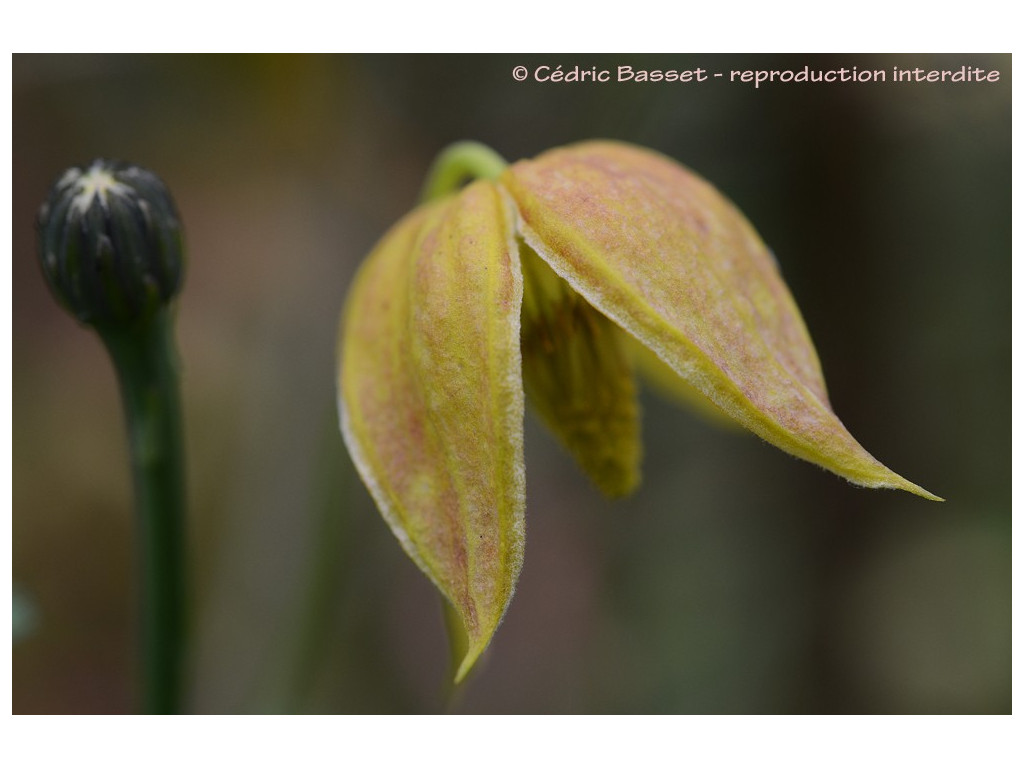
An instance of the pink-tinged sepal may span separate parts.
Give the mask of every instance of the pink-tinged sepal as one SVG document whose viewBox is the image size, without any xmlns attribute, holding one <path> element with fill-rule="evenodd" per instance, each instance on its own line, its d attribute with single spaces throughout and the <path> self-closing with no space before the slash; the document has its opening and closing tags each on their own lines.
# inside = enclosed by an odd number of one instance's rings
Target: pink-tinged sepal
<svg viewBox="0 0 1024 768">
<path fill-rule="evenodd" d="M 348 298 L 340 336 L 339 395 L 343 437 L 382 514 L 409 555 L 431 579 L 459 613 L 470 642 L 456 677 L 462 678 L 488 644 L 509 603 L 522 565 L 524 534 L 523 391 L 519 343 L 522 276 L 508 207 L 494 185 L 479 181 L 457 195 L 419 208 L 399 222 L 384 238 L 360 270 Z"/>
<path fill-rule="evenodd" d="M 798 310 L 767 247 L 741 213 L 709 183 L 677 163 L 654 152 L 615 142 L 589 142 L 546 152 L 535 159 L 513 163 L 499 179 L 518 209 L 520 235 L 587 302 L 634 336 L 726 414 L 777 447 L 826 468 L 861 486 L 899 488 L 932 499 L 938 498 L 889 470 L 858 444 L 831 410 L 817 356 Z"/>
</svg>

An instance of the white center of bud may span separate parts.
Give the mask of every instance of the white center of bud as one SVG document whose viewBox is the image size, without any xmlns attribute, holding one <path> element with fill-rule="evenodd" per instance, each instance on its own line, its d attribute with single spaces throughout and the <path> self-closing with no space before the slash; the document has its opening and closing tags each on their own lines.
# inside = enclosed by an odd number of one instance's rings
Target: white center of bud
<svg viewBox="0 0 1024 768">
<path fill-rule="evenodd" d="M 94 198 L 98 197 L 102 206 L 106 207 L 108 195 L 112 194 L 126 196 L 132 191 L 130 187 L 116 180 L 114 176 L 107 170 L 94 164 L 74 182 L 74 198 L 71 205 L 71 210 L 84 214 L 92 203 Z"/>
</svg>

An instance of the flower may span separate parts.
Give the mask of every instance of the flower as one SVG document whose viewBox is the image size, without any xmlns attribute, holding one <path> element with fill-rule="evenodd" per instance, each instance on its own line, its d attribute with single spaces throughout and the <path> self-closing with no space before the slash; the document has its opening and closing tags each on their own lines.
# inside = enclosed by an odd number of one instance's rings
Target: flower
<svg viewBox="0 0 1024 768">
<path fill-rule="evenodd" d="M 899 488 L 932 499 L 938 498 L 884 467 L 856 442 L 830 408 L 819 363 L 805 325 L 768 249 L 742 214 L 709 183 L 667 157 L 626 144 L 596 140 L 550 151 L 414 209 L 387 233 L 362 266 L 350 290 L 340 333 L 339 394 L 342 433 L 355 463 L 383 515 L 405 549 L 460 614 L 470 645 L 455 678 L 461 679 L 488 644 L 511 599 L 522 562 L 524 541 L 523 391 L 542 418 L 602 490 L 612 496 L 627 493 L 638 484 L 641 449 L 633 368 L 636 348 L 645 349 L 710 407 L 785 451 L 826 468 L 861 486 Z"/>
<path fill-rule="evenodd" d="M 180 291 L 184 266 L 181 223 L 169 191 L 159 177 L 144 168 L 120 162 L 95 159 L 87 168 L 69 167 L 53 185 L 37 216 L 40 265 L 55 298 L 85 325 L 119 324 L 148 318 Z"/>
</svg>

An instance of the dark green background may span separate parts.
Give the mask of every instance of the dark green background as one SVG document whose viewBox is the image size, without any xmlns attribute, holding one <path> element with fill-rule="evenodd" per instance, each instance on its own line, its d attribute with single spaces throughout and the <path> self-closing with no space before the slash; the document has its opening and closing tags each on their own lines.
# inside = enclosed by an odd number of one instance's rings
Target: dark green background
<svg viewBox="0 0 1024 768">
<path fill-rule="evenodd" d="M 105 155 L 146 165 L 168 182 L 184 218 L 190 261 L 179 321 L 190 472 L 193 610 L 191 711 L 437 712 L 447 664 L 438 602 L 428 582 L 404 556 L 352 473 L 337 436 L 333 376 L 337 317 L 353 270 L 388 226 L 411 208 L 431 158 L 449 142 L 471 137 L 513 160 L 586 137 L 619 138 L 658 149 L 703 174 L 736 202 L 773 248 L 815 340 L 836 411 L 860 442 L 891 468 L 949 500 L 940 506 L 902 493 L 861 490 L 744 434 L 719 430 L 645 392 L 645 484 L 626 502 L 603 501 L 530 415 L 526 423 L 528 553 L 519 588 L 487 657 L 454 709 L 463 712 L 765 713 L 770 712 L 1008 712 L 1010 708 L 1010 105 L 1010 56 L 590 56 L 13 56 L 13 579 L 36 606 L 35 630 L 13 648 L 14 712 L 121 712 L 135 707 L 134 522 L 116 382 L 97 340 L 55 307 L 37 268 L 32 219 L 52 180 L 67 166 Z M 701 84 L 540 84 L 512 79 L 514 65 L 694 69 L 985 67 L 1003 72 L 997 84 L 859 84 L 750 86 L 712 80 Z"/>
</svg>

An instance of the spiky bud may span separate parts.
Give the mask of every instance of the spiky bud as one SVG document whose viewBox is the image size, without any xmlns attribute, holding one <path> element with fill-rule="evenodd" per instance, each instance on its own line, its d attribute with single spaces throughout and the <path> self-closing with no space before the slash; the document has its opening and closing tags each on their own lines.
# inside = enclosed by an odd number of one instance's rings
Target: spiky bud
<svg viewBox="0 0 1024 768">
<path fill-rule="evenodd" d="M 181 287 L 184 265 L 182 229 L 176 207 L 164 183 L 151 171 L 126 163 L 96 159 L 87 168 L 71 167 L 56 181 L 38 214 L 37 225 L 40 261 L 45 278 L 58 301 L 83 323 L 96 326 L 127 323 L 146 319 L 175 296 Z"/>
</svg>

